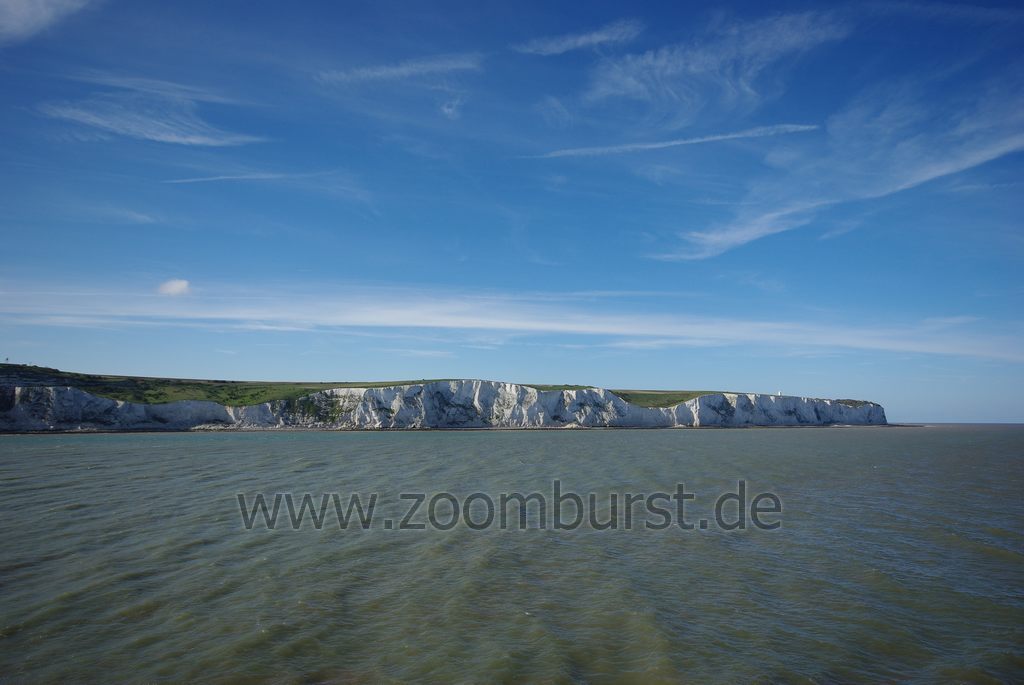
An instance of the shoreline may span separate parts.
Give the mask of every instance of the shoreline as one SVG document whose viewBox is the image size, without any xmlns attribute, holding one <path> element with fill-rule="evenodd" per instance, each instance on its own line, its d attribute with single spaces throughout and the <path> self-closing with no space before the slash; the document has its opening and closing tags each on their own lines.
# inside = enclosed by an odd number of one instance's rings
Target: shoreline
<svg viewBox="0 0 1024 685">
<path fill-rule="evenodd" d="M 451 432 L 455 433 L 470 432 L 541 432 L 616 431 L 679 431 L 702 430 L 719 431 L 773 429 L 806 429 L 861 428 L 927 428 L 934 424 L 905 424 L 887 423 L 883 424 L 845 424 L 710 426 L 611 426 L 527 427 L 516 428 L 504 427 L 394 428 L 302 428 L 298 427 L 262 428 L 228 428 L 156 429 L 126 429 L 106 430 L 94 429 L 72 430 L 0 431 L 0 436 L 55 435 L 168 434 L 261 433 L 406 433 Z M 1016 424 L 947 424 L 952 425 L 1020 425 Z"/>
</svg>

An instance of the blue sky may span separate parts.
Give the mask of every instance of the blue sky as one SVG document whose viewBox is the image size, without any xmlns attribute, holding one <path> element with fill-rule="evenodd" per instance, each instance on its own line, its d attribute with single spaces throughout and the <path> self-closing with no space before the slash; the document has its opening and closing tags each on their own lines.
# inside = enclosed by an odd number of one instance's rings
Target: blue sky
<svg viewBox="0 0 1024 685">
<path fill-rule="evenodd" d="M 1024 11 L 1011 4 L 821 3 L 304 3 L 0 0 L 0 357 L 79 371 L 239 379 L 338 380 L 462 377 L 629 388 L 718 389 L 872 399 L 883 403 L 893 421 L 1024 420 L 1017 394 L 1024 383 L 1024 226 Z"/>
</svg>

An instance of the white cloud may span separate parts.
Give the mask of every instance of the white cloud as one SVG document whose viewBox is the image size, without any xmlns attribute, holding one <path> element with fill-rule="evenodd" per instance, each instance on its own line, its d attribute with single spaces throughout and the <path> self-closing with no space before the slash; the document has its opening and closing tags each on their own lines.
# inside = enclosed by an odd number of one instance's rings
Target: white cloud
<svg viewBox="0 0 1024 685">
<path fill-rule="evenodd" d="M 188 294 L 191 290 L 189 281 L 182 279 L 170 279 L 160 284 L 157 290 L 159 294 L 167 296 L 178 296 Z"/>
<path fill-rule="evenodd" d="M 104 86 L 116 89 L 131 91 L 172 99 L 223 104 L 244 104 L 242 101 L 211 89 L 163 80 L 128 75 L 98 70 L 83 70 L 69 74 L 69 78 L 76 81 Z"/>
<path fill-rule="evenodd" d="M 133 138 L 180 145 L 223 147 L 265 141 L 262 137 L 224 131 L 205 121 L 198 113 L 198 103 L 241 104 L 236 100 L 207 89 L 161 80 L 127 76 L 98 71 L 81 71 L 71 75 L 71 79 L 104 86 L 110 89 L 81 100 L 66 102 L 49 102 L 39 105 L 39 111 L 48 117 L 73 122 L 105 132 Z"/>
<path fill-rule="evenodd" d="M 267 182 L 301 190 L 315 192 L 360 202 L 370 202 L 372 198 L 371 193 L 363 187 L 355 176 L 342 170 L 329 170 L 312 172 L 294 173 L 248 170 L 236 168 L 227 173 L 169 179 L 161 182 L 166 184 L 179 185 L 218 183 L 230 183 Z"/>
<path fill-rule="evenodd" d="M 383 352 L 399 356 L 419 358 L 445 358 L 452 357 L 453 353 L 448 350 L 422 349 L 416 348 L 381 348 Z"/>
<path fill-rule="evenodd" d="M 104 223 L 130 225 L 145 225 L 158 223 L 160 219 L 153 215 L 127 207 L 109 206 L 102 206 L 98 207 L 77 208 L 73 210 L 78 217 L 93 217 L 96 222 Z"/>
<path fill-rule="evenodd" d="M 681 236 L 687 245 L 680 250 L 653 256 L 660 259 L 673 260 L 684 260 L 703 259 L 715 256 L 758 239 L 793 229 L 807 224 L 813 216 L 812 212 L 826 205 L 825 201 L 813 204 L 788 206 L 764 213 L 747 213 L 748 218 L 738 220 L 720 227 L 704 230 L 686 232 Z"/>
<path fill-rule="evenodd" d="M 464 102 L 463 97 L 456 97 L 443 103 L 440 108 L 442 114 L 447 118 L 451 120 L 458 120 L 461 116 L 461 108 Z"/>
<path fill-rule="evenodd" d="M 631 19 L 617 21 L 595 30 L 587 32 L 539 38 L 512 48 L 519 52 L 544 56 L 559 55 L 573 50 L 596 46 L 604 44 L 629 42 L 641 34 L 645 26 L 639 21 Z"/>
<path fill-rule="evenodd" d="M 725 109 L 748 108 L 757 103 L 761 96 L 757 89 L 757 80 L 768 68 L 784 57 L 803 53 L 828 42 L 839 40 L 848 34 L 850 28 L 832 15 L 817 11 L 798 14 L 779 15 L 751 22 L 728 25 L 714 32 L 709 39 L 671 46 L 605 61 L 594 70 L 585 99 L 595 102 L 618 98 L 642 101 L 658 107 L 677 118 L 680 125 L 690 122 L 700 110 L 711 104 Z"/>
<path fill-rule="evenodd" d="M 535 107 L 548 125 L 555 128 L 564 129 L 572 125 L 573 121 L 573 116 L 561 101 L 557 97 L 548 95 L 544 97 Z"/>
<path fill-rule="evenodd" d="M 770 126 L 763 126 L 732 133 L 712 135 L 647 143 L 635 143 L 618 145 L 562 149 L 541 155 L 538 158 L 580 157 L 599 156 L 663 149 L 674 147 L 740 139 L 764 137 L 791 133 L 811 131 L 820 128 L 815 125 L 782 124 Z"/>
<path fill-rule="evenodd" d="M 548 343 L 552 334 L 593 338 L 596 344 L 639 347 L 693 347 L 738 345 L 790 349 L 858 350 L 953 355 L 1024 362 L 1017 335 L 990 334 L 977 330 L 980 324 L 962 315 L 946 321 L 929 320 L 895 326 L 870 326 L 854 322 L 832 325 L 811 321 L 763 320 L 679 314 L 677 306 L 639 314 L 605 301 L 596 307 L 552 298 L 550 294 L 528 295 L 450 291 L 428 291 L 411 287 L 312 287 L 305 289 L 260 286 L 243 289 L 222 286 L 209 289 L 202 299 L 132 295 L 130 287 L 101 293 L 44 284 L 36 288 L 21 283 L 0 285 L 0 318 L 12 322 L 67 326 L 148 326 L 233 328 L 238 330 L 333 332 L 374 334 L 406 328 L 420 338 L 427 329 L 452 341 L 465 341 L 467 332 L 491 335 L 500 332 Z M 179 294 L 189 291 L 187 282 L 176 280 L 172 290 Z"/>
<path fill-rule="evenodd" d="M 875 87 L 865 92 L 827 122 L 825 144 L 796 148 L 771 175 L 752 184 L 746 198 L 753 209 L 744 209 L 720 225 L 682 233 L 683 245 L 659 256 L 666 259 L 704 259 L 762 238 L 805 226 L 827 208 L 847 202 L 877 199 L 914 188 L 937 179 L 962 172 L 1015 152 L 1024 151 L 1024 96 L 1020 96 L 1019 76 L 1001 77 L 979 87 L 973 84 L 969 93 L 943 90 L 939 104 L 917 85 Z"/>
<path fill-rule="evenodd" d="M 205 183 L 228 181 L 249 181 L 272 180 L 279 180 L 294 177 L 294 175 L 268 172 L 252 172 L 250 173 L 245 173 L 171 179 L 166 180 L 161 182 L 168 184 L 182 184 Z"/>
<path fill-rule="evenodd" d="M 159 222 L 156 218 L 151 215 L 125 208 L 126 209 L 111 209 L 112 216 L 124 223 L 141 224 L 151 224 Z"/>
<path fill-rule="evenodd" d="M 87 4 L 87 0 L 0 0 L 0 45 L 25 40 L 48 28 L 62 19 L 80 10 Z"/>
<path fill-rule="evenodd" d="M 376 81 L 400 80 L 422 76 L 435 75 L 461 71 L 479 71 L 482 67 L 482 55 L 475 53 L 445 55 L 407 60 L 396 64 L 358 67 L 342 70 L 329 70 L 320 72 L 317 77 L 322 83 L 333 84 L 352 84 Z"/>
<path fill-rule="evenodd" d="M 41 104 L 38 109 L 48 117 L 69 121 L 128 137 L 159 142 L 195 146 L 233 146 L 263 141 L 261 137 L 232 133 L 216 128 L 202 119 L 197 113 L 197 104 L 190 100 L 153 96 L 142 93 L 109 93 L 74 102 L 54 102 Z"/>
</svg>

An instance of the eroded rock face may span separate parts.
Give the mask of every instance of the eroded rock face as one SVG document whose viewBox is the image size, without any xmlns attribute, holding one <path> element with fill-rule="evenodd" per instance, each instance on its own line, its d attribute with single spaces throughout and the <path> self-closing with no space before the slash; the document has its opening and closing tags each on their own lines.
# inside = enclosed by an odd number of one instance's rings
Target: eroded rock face
<svg viewBox="0 0 1024 685">
<path fill-rule="evenodd" d="M 0 431 L 291 429 L 562 428 L 601 427 L 720 427 L 852 424 L 867 425 L 887 423 L 883 407 L 873 403 L 752 394 L 710 394 L 667 408 L 648 408 L 631 404 L 609 391 L 597 388 L 545 392 L 524 385 L 472 380 L 461 380 L 379 388 L 339 388 L 314 393 L 295 400 L 281 400 L 256 405 L 233 407 L 206 401 L 183 401 L 149 405 L 102 398 L 72 387 L 0 387 Z"/>
</svg>

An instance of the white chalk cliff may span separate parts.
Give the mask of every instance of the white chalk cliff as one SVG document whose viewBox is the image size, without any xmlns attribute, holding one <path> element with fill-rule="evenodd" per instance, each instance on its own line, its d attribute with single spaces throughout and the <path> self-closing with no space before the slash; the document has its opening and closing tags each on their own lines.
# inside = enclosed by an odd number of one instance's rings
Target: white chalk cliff
<svg viewBox="0 0 1024 685">
<path fill-rule="evenodd" d="M 251 406 L 226 406 L 207 401 L 179 401 L 162 404 L 141 404 L 100 397 L 72 387 L 44 386 L 0 386 L 0 431 L 191 430 L 238 429 L 440 429 L 459 428 L 718 427 L 825 425 L 843 424 L 878 425 L 887 423 L 883 407 L 875 403 L 757 394 L 711 393 L 668 408 L 651 408 L 633 405 L 609 391 L 597 388 L 541 391 L 529 386 L 477 380 L 458 380 L 375 388 L 339 388 L 317 392 L 295 400 L 279 400 Z"/>
</svg>

